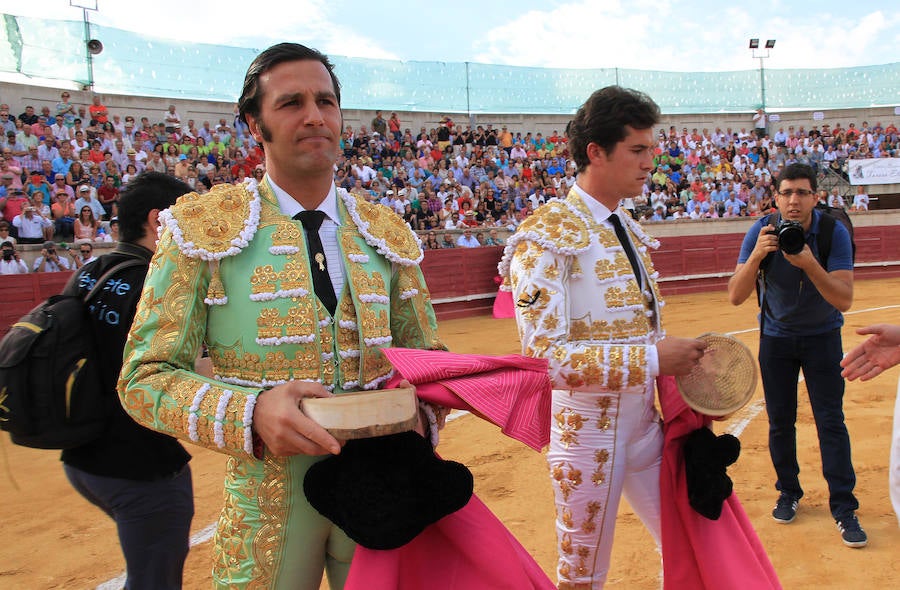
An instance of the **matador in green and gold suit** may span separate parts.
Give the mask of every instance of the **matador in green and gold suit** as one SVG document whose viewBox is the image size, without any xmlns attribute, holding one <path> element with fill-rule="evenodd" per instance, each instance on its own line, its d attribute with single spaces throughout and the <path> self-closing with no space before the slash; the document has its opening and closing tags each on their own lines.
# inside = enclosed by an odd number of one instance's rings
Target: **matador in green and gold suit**
<svg viewBox="0 0 900 590">
<path fill-rule="evenodd" d="M 119 390 L 122 404 L 135 420 L 150 428 L 228 455 L 224 502 L 215 537 L 214 581 L 219 588 L 318 588 L 324 566 L 335 589 L 343 583 L 355 546 L 343 532 L 311 508 L 303 493 L 303 474 L 322 457 L 298 456 L 280 459 L 267 453 L 253 432 L 253 410 L 258 394 L 290 380 L 318 381 L 336 393 L 380 388 L 393 371 L 380 349 L 388 346 L 428 349 L 440 349 L 433 309 L 420 268 L 422 249 L 416 236 L 400 218 L 384 206 L 369 203 L 334 186 L 339 219 L 337 239 L 346 279 L 333 317 L 315 295 L 302 224 L 282 214 L 267 179 L 252 191 L 243 186 L 215 185 L 207 195 L 185 194 L 172 208 L 161 213 L 161 239 L 148 274 L 126 350 Z M 208 350 L 214 375 L 210 379 L 195 372 L 194 363 L 204 344 Z"/>
</svg>

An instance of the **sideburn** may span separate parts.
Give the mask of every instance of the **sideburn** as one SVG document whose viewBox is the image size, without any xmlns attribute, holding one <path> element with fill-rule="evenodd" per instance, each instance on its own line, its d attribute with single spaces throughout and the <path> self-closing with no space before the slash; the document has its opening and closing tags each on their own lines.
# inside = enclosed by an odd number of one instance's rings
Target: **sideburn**
<svg viewBox="0 0 900 590">
<path fill-rule="evenodd" d="M 267 127 L 263 119 L 261 117 L 257 119 L 257 126 L 264 142 L 272 142 L 272 136 L 270 131 Z"/>
</svg>

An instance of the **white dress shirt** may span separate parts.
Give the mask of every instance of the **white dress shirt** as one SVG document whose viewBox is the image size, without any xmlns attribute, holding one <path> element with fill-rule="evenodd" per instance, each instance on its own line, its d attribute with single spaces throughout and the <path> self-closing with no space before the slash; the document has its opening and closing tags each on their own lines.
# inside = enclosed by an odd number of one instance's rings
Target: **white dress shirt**
<svg viewBox="0 0 900 590">
<path fill-rule="evenodd" d="M 339 302 L 343 288 L 345 275 L 344 262 L 338 246 L 337 230 L 341 223 L 338 215 L 337 200 L 335 185 L 333 183 L 324 201 L 316 209 L 323 212 L 328 216 L 322 223 L 318 231 L 323 248 L 327 263 L 327 268 L 335 293 L 336 298 Z M 278 201 L 280 211 L 285 215 L 292 218 L 298 213 L 305 210 L 295 199 L 282 189 L 269 177 L 268 181 Z"/>
</svg>

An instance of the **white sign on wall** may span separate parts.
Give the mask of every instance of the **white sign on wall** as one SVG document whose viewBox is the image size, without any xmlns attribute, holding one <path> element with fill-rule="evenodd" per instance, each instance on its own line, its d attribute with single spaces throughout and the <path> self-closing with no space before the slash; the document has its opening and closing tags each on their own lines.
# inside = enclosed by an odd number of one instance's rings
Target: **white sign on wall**
<svg viewBox="0 0 900 590">
<path fill-rule="evenodd" d="M 849 180 L 852 185 L 893 184 L 900 183 L 900 158 L 877 158 L 875 159 L 848 159 L 847 161 Z"/>
</svg>

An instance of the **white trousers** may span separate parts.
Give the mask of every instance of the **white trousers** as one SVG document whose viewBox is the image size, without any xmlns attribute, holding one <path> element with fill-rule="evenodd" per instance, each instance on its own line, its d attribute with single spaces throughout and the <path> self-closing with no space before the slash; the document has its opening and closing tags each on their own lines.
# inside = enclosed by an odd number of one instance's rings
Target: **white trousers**
<svg viewBox="0 0 900 590">
<path fill-rule="evenodd" d="M 895 514 L 898 519 L 898 525 L 900 525 L 900 381 L 898 381 L 898 388 L 895 406 L 893 424 L 892 443 L 890 455 L 889 474 L 889 487 L 891 500 Z"/>
<path fill-rule="evenodd" d="M 660 547 L 660 499 L 659 476 L 663 443 L 663 435 L 659 417 L 653 406 L 654 392 L 652 383 L 643 394 L 577 392 L 554 390 L 552 402 L 551 439 L 547 457 L 555 496 L 559 562 L 557 572 L 560 590 L 602 589 L 608 574 L 617 512 L 622 492 Z"/>
</svg>

